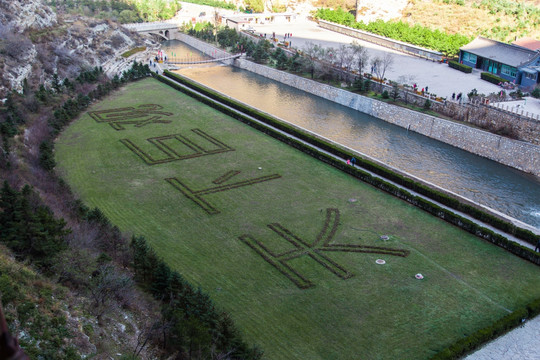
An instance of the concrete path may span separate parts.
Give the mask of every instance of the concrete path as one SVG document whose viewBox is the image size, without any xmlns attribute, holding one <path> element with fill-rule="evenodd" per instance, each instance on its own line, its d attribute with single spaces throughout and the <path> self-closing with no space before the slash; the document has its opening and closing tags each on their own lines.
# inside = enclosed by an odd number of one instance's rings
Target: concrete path
<svg viewBox="0 0 540 360">
<path fill-rule="evenodd" d="M 521 326 L 487 344 L 472 354 L 464 358 L 464 360 L 540 360 L 540 316 L 538 316 L 526 322 Z"/>
</svg>

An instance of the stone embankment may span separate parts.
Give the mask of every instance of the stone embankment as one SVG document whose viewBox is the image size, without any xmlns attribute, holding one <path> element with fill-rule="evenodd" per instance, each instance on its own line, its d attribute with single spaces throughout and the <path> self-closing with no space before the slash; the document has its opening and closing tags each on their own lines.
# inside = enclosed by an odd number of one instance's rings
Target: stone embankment
<svg viewBox="0 0 540 360">
<path fill-rule="evenodd" d="M 511 139 L 455 122 L 428 115 L 373 99 L 341 89 L 281 71 L 240 58 L 234 61 L 229 61 L 229 64 L 277 81 L 378 118 L 383 120 L 467 151 L 528 173 L 540 176 L 540 146 L 525 142 Z M 224 57 L 227 53 L 208 44 L 185 34 L 177 33 L 174 37 L 210 56 Z"/>
</svg>

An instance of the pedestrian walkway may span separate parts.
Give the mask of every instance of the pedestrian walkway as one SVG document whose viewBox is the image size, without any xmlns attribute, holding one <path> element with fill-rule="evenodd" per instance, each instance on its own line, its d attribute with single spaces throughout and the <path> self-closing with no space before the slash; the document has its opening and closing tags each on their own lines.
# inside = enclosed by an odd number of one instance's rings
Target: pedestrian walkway
<svg viewBox="0 0 540 360">
<path fill-rule="evenodd" d="M 475 352 L 467 356 L 462 360 L 540 360 L 540 315 L 525 322 L 521 326 L 498 338 L 490 342 Z"/>
</svg>

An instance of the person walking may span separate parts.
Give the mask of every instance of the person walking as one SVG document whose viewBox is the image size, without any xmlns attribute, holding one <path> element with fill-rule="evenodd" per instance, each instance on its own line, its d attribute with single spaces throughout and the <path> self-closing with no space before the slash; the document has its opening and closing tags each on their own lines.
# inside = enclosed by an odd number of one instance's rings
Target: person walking
<svg viewBox="0 0 540 360">
<path fill-rule="evenodd" d="M 537 243 L 535 248 L 535 252 L 540 252 L 540 238 Z"/>
</svg>

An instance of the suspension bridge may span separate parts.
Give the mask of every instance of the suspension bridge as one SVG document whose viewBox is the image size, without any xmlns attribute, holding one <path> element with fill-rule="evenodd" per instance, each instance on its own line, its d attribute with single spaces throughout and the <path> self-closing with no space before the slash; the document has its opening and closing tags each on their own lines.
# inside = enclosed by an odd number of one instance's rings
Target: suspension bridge
<svg viewBox="0 0 540 360">
<path fill-rule="evenodd" d="M 223 57 L 208 59 L 204 59 L 198 58 L 200 59 L 186 58 L 169 58 L 163 63 L 167 64 L 181 65 L 198 64 L 202 64 L 215 62 L 219 62 L 228 60 L 232 60 L 238 58 L 243 55 L 241 53 L 237 54 Z"/>
</svg>

